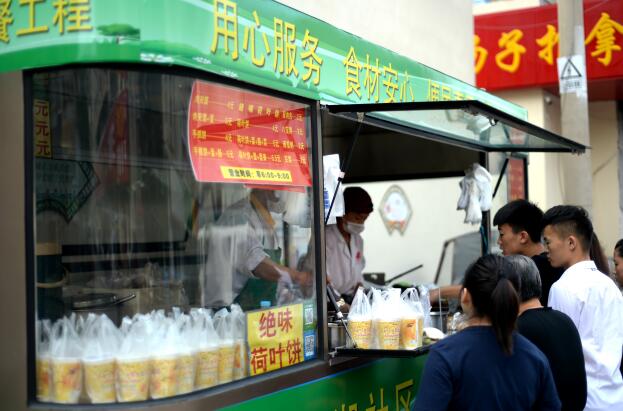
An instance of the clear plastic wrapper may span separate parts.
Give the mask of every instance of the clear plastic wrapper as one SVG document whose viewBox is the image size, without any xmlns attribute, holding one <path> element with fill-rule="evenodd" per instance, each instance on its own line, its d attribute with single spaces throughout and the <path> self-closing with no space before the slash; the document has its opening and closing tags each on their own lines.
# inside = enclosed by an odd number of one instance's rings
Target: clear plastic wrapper
<svg viewBox="0 0 623 411">
<path fill-rule="evenodd" d="M 371 347 L 372 333 L 372 311 L 370 302 L 362 287 L 359 287 L 352 302 L 349 313 L 348 324 L 349 331 L 356 344 L 357 348 L 368 349 Z"/>
<path fill-rule="evenodd" d="M 420 301 L 418 293 L 415 288 L 408 288 L 402 293 L 401 298 L 404 305 L 404 311 L 401 323 L 400 348 L 405 349 L 414 349 L 422 346 L 423 339 L 424 317 L 424 310 Z"/>
<path fill-rule="evenodd" d="M 177 374 L 177 383 L 176 394 L 183 394 L 193 392 L 194 388 L 196 369 L 196 358 L 197 360 L 195 345 L 193 342 L 193 330 L 190 316 L 181 313 L 176 319 L 175 324 L 178 329 L 179 335 Z"/>
<path fill-rule="evenodd" d="M 233 378 L 235 380 L 242 379 L 248 375 L 247 366 L 248 361 L 247 346 L 245 339 L 246 329 L 246 318 L 244 313 L 239 305 L 233 304 L 231 307 L 232 333 L 234 344 L 234 355 Z"/>
<path fill-rule="evenodd" d="M 50 342 L 50 362 L 52 381 L 52 393 L 51 398 L 53 402 L 69 404 L 78 402 L 82 391 L 82 365 L 81 361 L 82 353 L 82 343 L 75 327 L 75 315 L 71 317 L 66 317 L 58 321 L 54 325 Z"/>
<path fill-rule="evenodd" d="M 219 384 L 230 382 L 233 380 L 235 347 L 232 329 L 231 315 L 226 308 L 223 308 L 214 315 L 214 325 L 220 340 L 219 349 L 219 353 L 218 374 Z"/>
<path fill-rule="evenodd" d="M 403 305 L 400 296 L 400 289 L 391 288 L 393 289 L 383 290 L 372 289 L 372 301 L 371 305 L 372 309 L 373 339 L 372 347 L 379 349 L 395 350 L 399 348 L 401 323 L 402 316 L 401 309 Z"/>
<path fill-rule="evenodd" d="M 89 314 L 84 325 L 83 336 L 84 351 L 83 354 L 84 380 L 86 392 L 89 398 L 92 403 L 107 403 L 116 401 L 115 382 L 115 357 L 119 349 L 121 338 L 121 334 L 119 330 L 109 318 L 105 315 L 101 315 Z"/>
<path fill-rule="evenodd" d="M 136 315 L 133 320 L 128 318 L 124 318 L 122 324 L 122 331 L 125 334 L 120 347 L 116 360 L 116 379 L 115 377 L 117 398 L 118 402 L 139 401 L 147 400 L 149 395 L 151 360 L 151 338 L 153 327 L 153 321 L 151 317 L 146 315 Z"/>
<path fill-rule="evenodd" d="M 46 402 L 52 400 L 51 390 L 52 388 L 51 363 L 50 358 L 50 341 L 52 329 L 51 321 L 47 320 L 40 321 L 38 320 L 36 324 L 37 340 L 36 374 L 37 394 L 37 398 L 39 401 Z"/>
<path fill-rule="evenodd" d="M 432 323 L 430 315 L 431 308 L 430 297 L 430 292 L 428 287 L 423 285 L 419 285 L 418 289 L 420 293 L 420 302 L 422 306 L 423 310 L 424 320 L 424 327 L 426 328 L 432 326 Z"/>
<path fill-rule="evenodd" d="M 150 380 L 150 398 L 155 399 L 164 398 L 176 395 L 177 391 L 177 380 L 178 374 L 177 370 L 180 354 L 179 349 L 181 342 L 179 327 L 173 318 L 157 318 L 157 327 L 154 341 L 160 342 L 154 348 L 152 352 L 152 366 Z"/>
<path fill-rule="evenodd" d="M 219 354 L 220 338 L 215 330 L 209 310 L 199 309 L 190 313 L 193 320 L 193 326 L 196 337 L 196 344 L 195 348 L 196 352 L 197 362 L 195 381 L 195 389 L 202 389 L 208 388 L 218 384 Z"/>
</svg>

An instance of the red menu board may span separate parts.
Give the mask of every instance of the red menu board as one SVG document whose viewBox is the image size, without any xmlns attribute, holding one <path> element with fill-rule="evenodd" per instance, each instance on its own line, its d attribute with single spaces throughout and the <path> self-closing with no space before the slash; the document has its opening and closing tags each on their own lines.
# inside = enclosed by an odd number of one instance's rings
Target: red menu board
<svg viewBox="0 0 623 411">
<path fill-rule="evenodd" d="M 227 86 L 199 81 L 194 82 L 190 99 L 188 114 L 188 141 L 190 158 L 196 180 L 202 182 L 231 182 L 260 185 L 266 188 L 282 189 L 288 187 L 300 187 L 311 186 L 311 177 L 309 163 L 307 139 L 307 122 L 306 105 L 282 99 Z"/>
<path fill-rule="evenodd" d="M 526 199 L 525 186 L 525 164 L 523 159 L 512 158 L 509 159 L 507 175 L 508 175 L 509 195 L 508 201 L 519 199 Z"/>
</svg>

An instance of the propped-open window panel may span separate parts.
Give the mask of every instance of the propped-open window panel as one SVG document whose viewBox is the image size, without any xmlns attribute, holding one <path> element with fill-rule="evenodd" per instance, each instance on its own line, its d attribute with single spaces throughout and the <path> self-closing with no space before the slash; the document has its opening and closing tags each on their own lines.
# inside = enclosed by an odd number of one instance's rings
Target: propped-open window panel
<svg viewBox="0 0 623 411">
<path fill-rule="evenodd" d="M 431 102 L 331 105 L 325 106 L 329 113 L 355 121 L 360 121 L 366 124 L 468 149 L 490 152 L 562 152 L 581 153 L 585 151 L 585 146 L 498 110 L 479 101 L 438 101 Z"/>
</svg>

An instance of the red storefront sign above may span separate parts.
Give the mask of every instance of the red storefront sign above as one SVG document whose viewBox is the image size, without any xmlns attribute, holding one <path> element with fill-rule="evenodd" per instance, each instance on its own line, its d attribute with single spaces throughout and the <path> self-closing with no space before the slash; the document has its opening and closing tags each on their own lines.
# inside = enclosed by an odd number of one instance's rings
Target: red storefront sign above
<svg viewBox="0 0 623 411">
<path fill-rule="evenodd" d="M 556 4 L 540 7 L 475 16 L 474 61 L 478 86 L 490 90 L 540 86 L 552 86 L 558 83 L 556 62 L 559 41 Z M 618 0 L 584 1 L 584 35 L 588 81 L 623 78 L 623 1 Z"/>
<path fill-rule="evenodd" d="M 311 177 L 309 164 L 309 152 L 307 142 L 307 117 L 306 106 L 298 103 L 222 85 L 199 81 L 195 81 L 190 98 L 188 114 L 188 134 L 189 152 L 194 174 L 197 181 L 210 182 L 243 183 L 276 188 L 311 186 Z"/>
</svg>

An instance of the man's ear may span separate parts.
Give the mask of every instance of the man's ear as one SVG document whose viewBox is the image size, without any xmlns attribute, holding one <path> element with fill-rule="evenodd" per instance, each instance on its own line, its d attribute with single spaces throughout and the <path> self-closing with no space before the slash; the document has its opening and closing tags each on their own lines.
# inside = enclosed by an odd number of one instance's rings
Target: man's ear
<svg viewBox="0 0 623 411">
<path fill-rule="evenodd" d="M 471 306 L 472 302 L 471 294 L 470 293 L 466 288 L 462 288 L 460 294 L 460 304 L 463 306 Z"/>
<path fill-rule="evenodd" d="M 576 251 L 580 246 L 580 244 L 578 240 L 575 236 L 571 235 L 567 238 L 566 242 L 570 251 Z"/>
<path fill-rule="evenodd" d="M 519 232 L 519 240 L 521 244 L 526 244 L 530 242 L 530 237 L 527 231 L 523 230 Z"/>
</svg>

